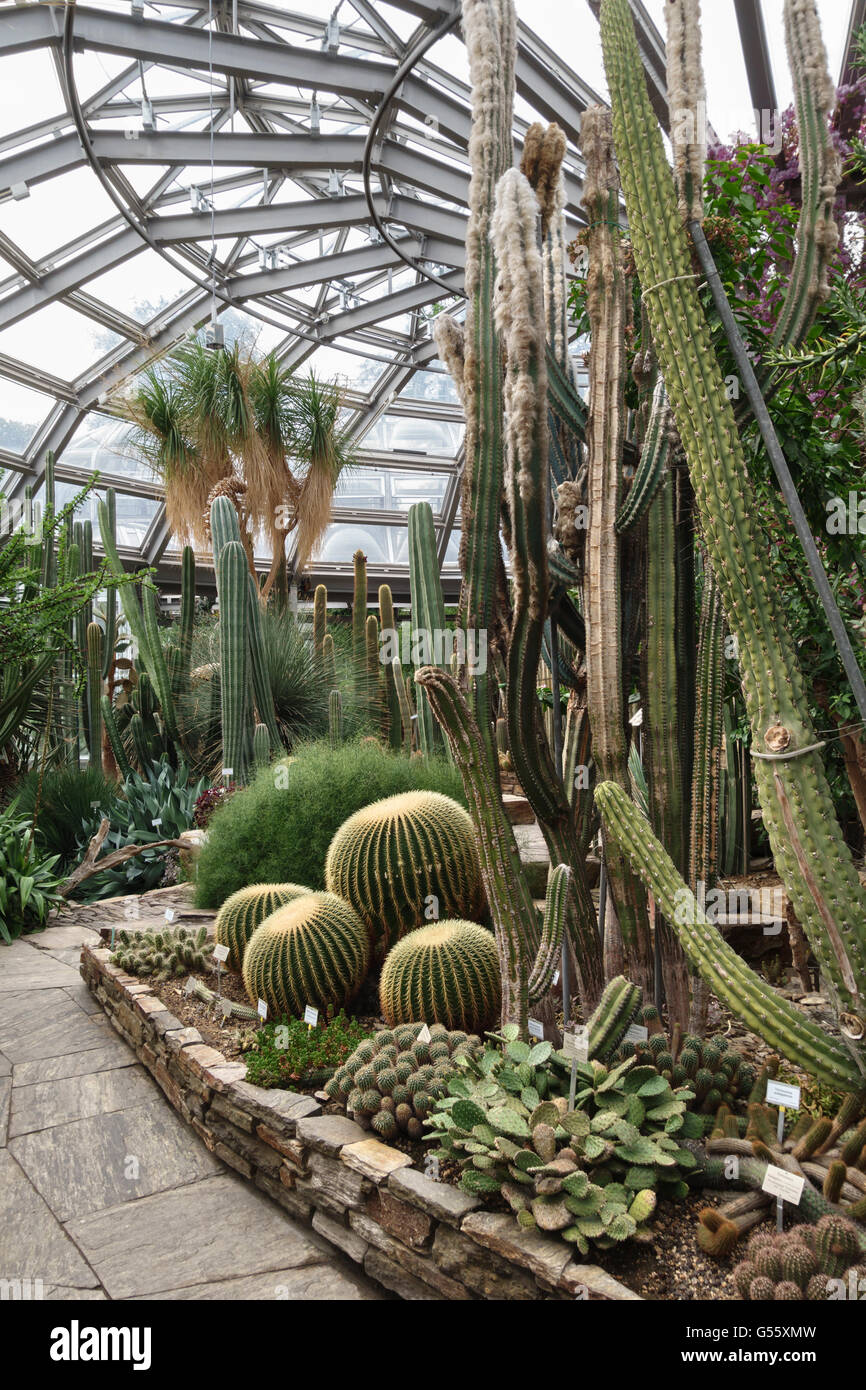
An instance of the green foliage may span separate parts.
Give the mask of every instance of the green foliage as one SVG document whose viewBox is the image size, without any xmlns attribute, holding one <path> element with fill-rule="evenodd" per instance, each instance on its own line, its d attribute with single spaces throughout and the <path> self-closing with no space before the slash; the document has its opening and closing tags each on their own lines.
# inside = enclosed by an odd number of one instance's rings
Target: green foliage
<svg viewBox="0 0 866 1390">
<path fill-rule="evenodd" d="M 103 847 L 103 854 L 130 844 L 150 844 L 179 837 L 181 832 L 193 827 L 196 800 L 207 786 L 204 777 L 195 782 L 183 762 L 174 770 L 165 755 L 158 763 L 151 764 L 146 775 L 132 773 L 121 786 L 120 793 L 109 811 L 110 828 Z M 74 895 L 82 901 L 93 902 L 107 897 L 147 891 L 160 885 L 164 872 L 164 851 L 156 849 L 133 857 L 116 867 L 104 870 L 84 881 Z M 82 828 L 78 848 L 83 852 L 98 828 L 101 815 L 97 812 Z"/>
<path fill-rule="evenodd" d="M 468 813 L 450 798 L 423 789 L 370 802 L 344 821 L 335 834 L 327 853 L 325 876 L 327 889 L 348 901 L 364 919 L 377 953 L 384 954 L 393 942 L 423 923 L 431 904 L 438 916 L 473 919 L 483 910 L 484 898 L 474 827 Z"/>
<path fill-rule="evenodd" d="M 250 786 L 238 792 L 212 816 L 208 839 L 197 862 L 196 899 L 199 906 L 217 908 L 236 890 L 257 882 L 292 882 L 309 884 L 312 889 L 324 889 L 324 862 L 332 837 L 347 817 L 369 801 L 416 788 L 430 788 L 463 802 L 459 776 L 448 764 L 434 760 L 409 760 L 371 745 L 347 744 L 333 750 L 324 742 L 299 747 L 296 757 L 261 772 Z"/>
<path fill-rule="evenodd" d="M 342 1009 L 334 1019 L 311 1029 L 299 1019 L 270 1022 L 252 1035 L 250 1050 L 245 1055 L 248 1082 L 266 1088 L 321 1084 L 329 1079 L 363 1040 L 371 1035 L 356 1018 L 348 1018 Z"/>
<path fill-rule="evenodd" d="M 316 666 L 315 654 L 308 630 L 300 625 L 290 611 L 279 612 L 270 607 L 261 614 L 261 631 L 264 667 L 273 700 L 277 722 L 286 747 L 291 749 L 298 740 L 313 738 L 325 732 L 328 723 L 327 710 L 328 691 L 323 686 L 321 675 Z"/>
<path fill-rule="evenodd" d="M 207 930 L 204 926 L 194 932 L 183 927 L 138 933 L 122 929 L 117 935 L 115 950 L 109 961 L 130 974 L 162 981 L 192 972 L 203 972 L 207 966 L 207 960 L 212 953 L 214 942 L 207 939 Z"/>
<path fill-rule="evenodd" d="M 15 802 L 0 813 L 0 938 L 8 943 L 25 933 L 44 929 L 51 909 L 61 906 L 63 899 L 57 891 L 63 880 L 55 872 L 58 859 L 56 855 L 46 856 L 31 838 L 29 820 L 20 817 Z"/>
<path fill-rule="evenodd" d="M 705 1038 L 689 1035 L 683 1036 L 675 1061 L 672 1056 L 671 1040 L 659 1029 L 644 1043 L 623 1043 L 612 1059 L 618 1063 L 631 1058 L 640 1066 L 652 1066 L 669 1082 L 695 1090 L 695 1097 L 688 1108 L 703 1115 L 714 1116 L 722 1103 L 731 1108 L 748 1099 L 755 1084 L 756 1071 L 734 1048 L 730 1048 L 724 1035 Z M 647 1024 L 646 1011 L 641 1012 L 641 1021 Z M 671 1066 L 662 1067 L 662 1061 L 670 1062 Z"/>
<path fill-rule="evenodd" d="M 77 861 L 80 856 L 79 842 L 84 824 L 89 825 L 103 813 L 110 816 L 120 792 L 119 784 L 104 776 L 98 767 L 89 765 L 80 770 L 71 766 L 46 769 L 42 777 L 41 796 L 39 792 L 40 773 L 34 769 L 23 778 L 16 789 L 18 810 L 31 820 L 39 799 L 39 805 L 36 827 L 36 841 L 46 853 L 57 856 L 64 868 Z"/>
<path fill-rule="evenodd" d="M 481 1033 L 498 1021 L 501 1004 L 501 989 L 498 951 L 492 934 L 483 927 L 464 921 L 443 921 L 429 924 L 412 931 L 394 946 L 385 959 L 380 979 L 380 1002 L 383 1018 L 390 1027 L 418 1020 L 443 1024 L 448 1028 Z"/>
<path fill-rule="evenodd" d="M 440 1143 L 439 1155 L 462 1165 L 461 1185 L 467 1192 L 504 1196 L 521 1226 L 558 1234 L 586 1255 L 592 1243 L 604 1249 L 636 1236 L 655 1211 L 656 1194 L 675 1198 L 686 1195 L 685 1175 L 697 1166 L 693 1154 L 678 1143 L 690 1092 L 672 1089 L 653 1069 L 636 1067 L 633 1059 L 610 1070 L 599 1062 L 578 1063 L 575 1108 L 570 1110 L 564 1093 L 572 1062 L 553 1054 L 549 1042 L 530 1044 L 519 1040 L 517 1025 L 505 1025 L 498 1039 L 503 1045 L 461 1062 L 461 1075 L 450 1080 L 447 1096 L 435 1103 L 429 1138 Z"/>
</svg>

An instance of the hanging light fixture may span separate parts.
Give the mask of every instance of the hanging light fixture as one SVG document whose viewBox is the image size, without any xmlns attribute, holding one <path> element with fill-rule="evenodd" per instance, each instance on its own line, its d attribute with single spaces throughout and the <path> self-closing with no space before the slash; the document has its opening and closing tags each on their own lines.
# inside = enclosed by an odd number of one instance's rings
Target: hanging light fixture
<svg viewBox="0 0 866 1390">
<path fill-rule="evenodd" d="M 310 133 L 316 135 L 320 135 L 321 125 L 321 111 L 317 101 L 317 95 L 314 91 L 311 101 L 309 115 L 310 127 Z"/>
</svg>

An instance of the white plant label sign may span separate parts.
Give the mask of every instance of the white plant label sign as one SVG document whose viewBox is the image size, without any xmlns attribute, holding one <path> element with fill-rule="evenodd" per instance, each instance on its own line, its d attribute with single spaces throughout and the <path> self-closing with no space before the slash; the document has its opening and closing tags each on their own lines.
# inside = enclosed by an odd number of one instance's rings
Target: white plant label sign
<svg viewBox="0 0 866 1390">
<path fill-rule="evenodd" d="M 214 946 L 213 955 L 214 959 L 219 962 L 224 962 L 227 960 L 229 953 L 229 947 L 224 944 L 218 944 Z"/>
<path fill-rule="evenodd" d="M 773 1165 L 768 1165 L 762 1187 L 763 1191 L 795 1206 L 799 1206 L 805 1186 L 805 1178 L 792 1173 Z"/>
<path fill-rule="evenodd" d="M 303 1022 L 309 1026 L 313 1027 L 317 1025 L 318 1019 L 318 1009 L 312 1006 L 307 1005 L 305 1008 Z"/>
<path fill-rule="evenodd" d="M 422 1043 L 429 1043 L 431 1040 L 431 1034 L 428 1026 L 425 1022 L 417 1036 L 416 1041 Z"/>
<path fill-rule="evenodd" d="M 787 1109 L 800 1110 L 801 1094 L 801 1087 L 780 1083 L 769 1079 L 767 1083 L 766 1100 L 768 1104 L 781 1106 Z"/>
<path fill-rule="evenodd" d="M 257 1005 L 257 1013 L 263 1022 L 267 1019 L 268 1009 L 266 1001 L 259 999 Z"/>
<path fill-rule="evenodd" d="M 164 914 L 166 922 L 170 923 L 174 921 L 176 915 L 175 910 L 170 908 L 166 908 Z"/>
<path fill-rule="evenodd" d="M 544 1036 L 544 1028 L 543 1023 L 539 1020 L 530 1018 L 528 1021 L 528 1031 L 530 1036 L 538 1040 L 543 1040 Z"/>
<path fill-rule="evenodd" d="M 623 1040 L 627 1042 L 637 1043 L 646 1042 L 649 1036 L 648 1029 L 644 1026 L 634 1024 L 629 1027 Z"/>
<path fill-rule="evenodd" d="M 584 1063 L 588 1061 L 589 1045 L 589 1028 L 585 1026 L 572 1032 L 564 1032 L 563 1037 L 563 1045 L 562 1050 L 565 1056 L 571 1060 Z"/>
</svg>

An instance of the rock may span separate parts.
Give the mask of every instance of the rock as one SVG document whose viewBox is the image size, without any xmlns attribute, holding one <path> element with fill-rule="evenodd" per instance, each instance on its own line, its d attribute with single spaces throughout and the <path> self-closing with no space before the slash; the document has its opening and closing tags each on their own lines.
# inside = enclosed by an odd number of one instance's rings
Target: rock
<svg viewBox="0 0 866 1390">
<path fill-rule="evenodd" d="M 543 1282 L 555 1287 L 571 1258 L 569 1250 L 559 1241 L 548 1238 L 535 1230 L 522 1230 L 511 1216 L 488 1212 L 474 1212 L 464 1220 L 461 1231 L 480 1244 L 494 1251 L 507 1260 L 522 1266 Z"/>
<path fill-rule="evenodd" d="M 312 1220 L 312 1229 L 341 1250 L 357 1263 L 362 1263 L 369 1248 L 367 1241 L 340 1222 L 320 1211 L 315 1211 Z"/>
<path fill-rule="evenodd" d="M 598 1266 L 580 1264 L 573 1262 L 565 1269 L 560 1280 L 560 1288 L 568 1292 L 573 1298 L 586 1297 L 590 1301 L 643 1301 L 640 1296 L 615 1279 Z"/>
<path fill-rule="evenodd" d="M 436 1231 L 432 1251 L 435 1262 L 443 1272 L 485 1300 L 532 1301 L 538 1299 L 539 1291 L 535 1281 L 529 1273 L 505 1262 L 460 1232 L 441 1224 Z"/>
<path fill-rule="evenodd" d="M 458 1228 L 464 1217 L 481 1206 L 480 1200 L 445 1182 L 436 1182 L 412 1167 L 400 1167 L 390 1175 L 388 1183 L 389 1191 L 402 1200 L 419 1207 L 437 1220 L 442 1221 Z"/>
<path fill-rule="evenodd" d="M 401 1201 L 384 1189 L 376 1188 L 370 1195 L 367 1205 L 367 1214 L 387 1232 L 408 1246 L 419 1249 L 429 1245 L 434 1227 L 431 1217 L 416 1207 Z"/>
<path fill-rule="evenodd" d="M 386 1181 L 394 1171 L 411 1165 L 411 1157 L 382 1143 L 376 1139 L 366 1139 L 343 1147 L 340 1155 L 341 1161 L 378 1184 Z"/>
<path fill-rule="evenodd" d="M 312 1149 L 329 1157 L 337 1157 L 346 1145 L 355 1144 L 363 1140 L 365 1135 L 361 1127 L 354 1121 L 340 1115 L 303 1117 L 297 1120 L 295 1131 L 298 1139 Z"/>
</svg>

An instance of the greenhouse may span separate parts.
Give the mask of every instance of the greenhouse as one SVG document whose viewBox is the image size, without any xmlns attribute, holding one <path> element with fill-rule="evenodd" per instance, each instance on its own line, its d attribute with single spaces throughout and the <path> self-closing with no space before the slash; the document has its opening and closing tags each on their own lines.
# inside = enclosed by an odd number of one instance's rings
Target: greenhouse
<svg viewBox="0 0 866 1390">
<path fill-rule="evenodd" d="M 666 1362 L 699 1359 L 702 1338 L 724 1343 L 715 1359 L 822 1362 L 839 1335 L 817 1306 L 866 1294 L 866 0 L 308 0 L 301 11 L 277 0 L 16 0 L 0 16 L 0 1300 L 77 1306 L 32 1323 L 41 1358 L 168 1366 L 182 1302 L 595 1302 L 616 1330 L 664 1303 Z M 147 1302 L 127 1326 L 81 1303 Z"/>
</svg>

